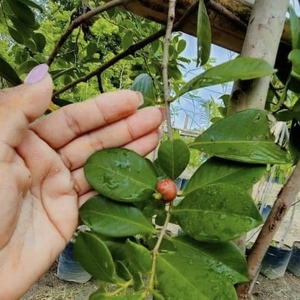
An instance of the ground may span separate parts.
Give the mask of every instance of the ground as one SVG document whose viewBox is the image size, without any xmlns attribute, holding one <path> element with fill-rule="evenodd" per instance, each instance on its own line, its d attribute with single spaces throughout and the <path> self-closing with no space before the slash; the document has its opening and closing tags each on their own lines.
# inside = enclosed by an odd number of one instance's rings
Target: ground
<svg viewBox="0 0 300 300">
<path fill-rule="evenodd" d="M 60 280 L 55 276 L 56 268 L 56 263 L 53 266 L 40 281 L 35 284 L 32 288 L 21 300 L 87 300 L 90 294 L 98 288 L 95 282 L 91 281 L 85 284 L 68 283 Z M 283 300 L 300 300 L 300 293 L 299 289 L 300 285 L 300 279 L 287 272 L 283 278 L 272 280 L 268 279 L 262 275 L 259 276 L 252 293 L 252 300 L 266 300 L 270 299 Z"/>
<path fill-rule="evenodd" d="M 52 267 L 31 289 L 21 300 L 87 300 L 90 294 L 97 289 L 97 284 L 93 280 L 85 284 L 80 284 L 65 282 L 58 279 L 55 274 L 57 265 L 55 263 Z M 300 300 L 300 279 L 287 272 L 286 272 L 284 277 L 279 279 L 271 280 L 268 279 L 262 275 L 259 275 L 252 293 L 252 300 L 267 300 L 271 299 L 282 300 Z M 292 226 L 290 226 L 290 222 L 292 211 L 287 214 L 280 228 L 273 239 L 279 242 L 284 236 L 284 243 L 291 246 L 295 240 L 300 240 L 300 202 L 297 207 Z M 272 203 L 278 192 L 281 186 L 277 185 L 273 185 L 266 203 Z M 253 241 L 257 235 L 257 229 L 248 234 L 248 241 Z"/>
</svg>

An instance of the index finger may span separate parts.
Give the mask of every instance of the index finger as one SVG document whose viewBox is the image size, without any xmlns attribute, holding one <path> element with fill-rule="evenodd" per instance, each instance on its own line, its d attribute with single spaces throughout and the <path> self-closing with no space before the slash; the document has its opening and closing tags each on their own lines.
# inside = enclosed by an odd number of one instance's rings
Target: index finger
<svg viewBox="0 0 300 300">
<path fill-rule="evenodd" d="M 105 93 L 97 97 L 87 101 L 66 106 L 48 115 L 32 124 L 31 129 L 41 138 L 49 144 L 52 148 L 57 149 L 62 147 L 77 137 L 85 133 L 102 127 L 108 124 L 124 118 L 134 113 L 142 102 L 142 95 L 138 92 L 127 90 L 122 90 L 115 92 Z"/>
</svg>

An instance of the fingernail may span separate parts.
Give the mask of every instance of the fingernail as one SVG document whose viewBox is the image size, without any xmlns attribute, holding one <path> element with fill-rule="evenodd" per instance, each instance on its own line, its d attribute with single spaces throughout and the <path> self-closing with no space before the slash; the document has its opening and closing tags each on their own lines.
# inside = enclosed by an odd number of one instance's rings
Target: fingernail
<svg viewBox="0 0 300 300">
<path fill-rule="evenodd" d="M 141 106 L 145 103 L 144 102 L 143 94 L 137 91 L 136 92 L 137 96 L 138 94 L 139 100 L 139 104 L 140 102 L 139 106 Z"/>
<path fill-rule="evenodd" d="M 47 75 L 48 71 L 49 68 L 47 64 L 41 64 L 33 68 L 27 76 L 24 82 L 28 84 L 36 83 L 42 80 Z"/>
</svg>

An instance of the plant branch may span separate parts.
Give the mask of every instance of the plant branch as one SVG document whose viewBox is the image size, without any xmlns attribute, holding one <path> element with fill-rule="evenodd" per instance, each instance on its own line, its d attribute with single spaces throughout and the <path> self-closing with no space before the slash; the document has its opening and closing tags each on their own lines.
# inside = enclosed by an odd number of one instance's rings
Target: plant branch
<svg viewBox="0 0 300 300">
<path fill-rule="evenodd" d="M 50 55 L 47 61 L 47 65 L 50 67 L 61 48 L 69 36 L 72 34 L 73 30 L 80 26 L 83 23 L 90 19 L 96 15 L 108 10 L 114 7 L 130 2 L 132 0 L 113 0 L 101 6 L 97 7 L 93 9 L 88 12 L 81 15 L 78 18 L 74 19 L 66 31 L 60 38 L 56 44 L 54 49 Z"/>
<path fill-rule="evenodd" d="M 149 281 L 147 292 L 148 293 L 150 293 L 154 285 L 155 279 L 156 267 L 157 257 L 159 253 L 159 249 L 163 239 L 166 233 L 168 224 L 169 224 L 171 216 L 171 214 L 173 206 L 173 202 L 171 202 L 168 207 L 167 211 L 167 215 L 163 226 L 160 232 L 157 243 L 156 244 L 152 251 L 152 266 Z"/>
<path fill-rule="evenodd" d="M 295 199 L 300 190 L 299 182 L 300 174 L 300 162 L 298 162 L 287 182 L 284 186 L 279 193 L 271 211 L 269 215 L 266 220 L 264 225 L 251 249 L 249 254 L 247 258 L 248 263 L 249 275 L 251 282 L 254 278 L 258 271 L 263 258 L 277 230 L 280 226 L 283 219 L 286 214 L 291 206 L 292 206 Z M 241 285 L 240 290 L 246 297 L 249 291 L 250 284 L 245 285 Z"/>
<path fill-rule="evenodd" d="M 107 69 L 122 59 L 129 55 L 133 55 L 137 51 L 143 48 L 152 42 L 165 35 L 166 29 L 162 29 L 157 32 L 141 41 L 131 46 L 124 51 L 120 53 L 104 64 L 90 73 L 86 75 L 75 80 L 53 94 L 53 98 L 75 86 L 79 83 L 88 81 L 91 78 L 100 74 Z M 198 5 L 198 2 L 197 2 L 190 6 L 183 16 L 173 25 L 173 30 L 179 30 Z"/>
<path fill-rule="evenodd" d="M 166 30 L 164 42 L 163 58 L 162 67 L 162 72 L 164 91 L 164 95 L 166 108 L 167 126 L 168 132 L 168 136 L 170 140 L 173 138 L 172 135 L 171 112 L 170 114 L 170 88 L 168 74 L 169 51 L 169 49 L 171 38 L 173 27 L 175 16 L 175 14 L 176 0 L 170 0 L 169 2 L 168 17 Z"/>
</svg>

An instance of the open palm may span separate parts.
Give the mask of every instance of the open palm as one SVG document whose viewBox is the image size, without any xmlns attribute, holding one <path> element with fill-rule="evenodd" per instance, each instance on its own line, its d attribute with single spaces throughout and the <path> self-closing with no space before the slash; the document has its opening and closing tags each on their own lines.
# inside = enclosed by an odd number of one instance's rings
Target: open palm
<svg viewBox="0 0 300 300">
<path fill-rule="evenodd" d="M 92 100 L 68 106 L 42 118 L 37 119 L 43 112 L 51 99 L 52 87 L 51 78 L 47 75 L 39 83 L 22 85 L 15 88 L 0 91 L 0 300 L 17 299 L 24 294 L 37 279 L 48 269 L 71 238 L 78 223 L 78 208 L 94 193 L 84 178 L 83 166 L 87 158 L 97 150 L 113 147 L 127 147 L 143 155 L 149 153 L 157 144 L 159 137 L 158 128 L 163 119 L 163 114 L 156 108 L 137 109 L 140 103 L 140 95 L 131 91 L 122 91 L 104 94 Z"/>
</svg>

